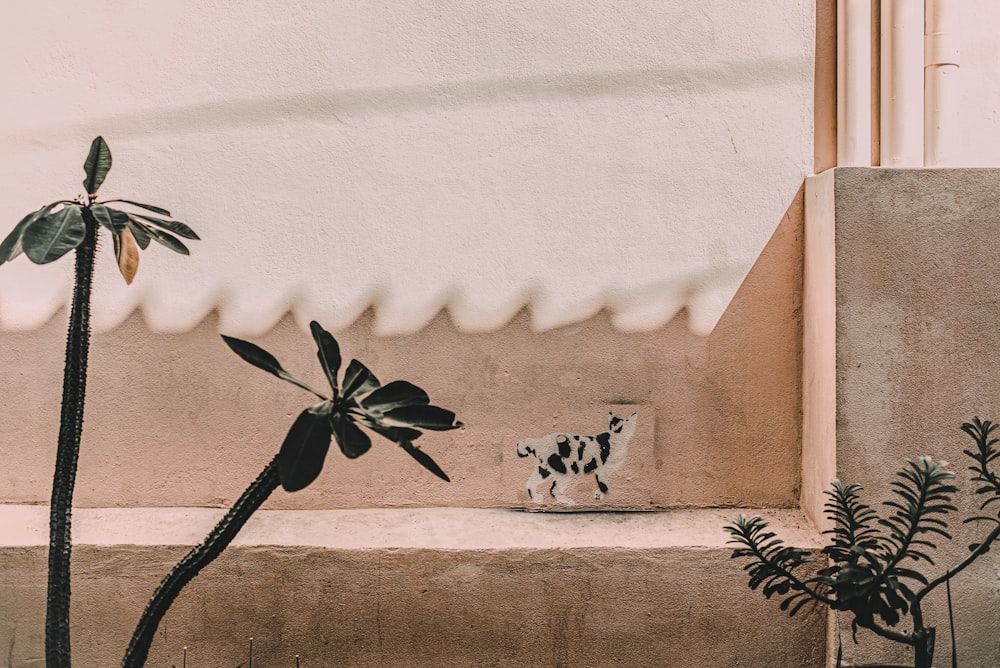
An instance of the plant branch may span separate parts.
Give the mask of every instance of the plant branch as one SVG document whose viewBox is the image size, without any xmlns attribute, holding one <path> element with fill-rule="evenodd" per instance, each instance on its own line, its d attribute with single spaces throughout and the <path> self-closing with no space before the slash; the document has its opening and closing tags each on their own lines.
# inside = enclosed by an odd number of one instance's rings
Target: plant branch
<svg viewBox="0 0 1000 668">
<path fill-rule="evenodd" d="M 960 564 L 946 572 L 926 585 L 921 591 L 917 593 L 914 599 L 914 604 L 917 604 L 932 590 L 966 568 L 981 555 L 988 551 L 992 543 L 1000 537 L 1000 524 L 991 531 L 991 532 Z"/>
<path fill-rule="evenodd" d="M 279 485 L 277 457 L 274 457 L 203 541 L 178 562 L 158 586 L 139 621 L 122 663 L 122 668 L 142 668 L 145 664 L 151 644 L 160 621 L 181 591 L 202 569 L 216 559 L 226 548 L 253 514 Z"/>
<path fill-rule="evenodd" d="M 916 640 L 913 634 L 907 634 L 902 632 L 894 631 L 888 628 L 882 627 L 873 621 L 871 622 L 861 623 L 857 624 L 862 627 L 870 630 L 878 635 L 890 640 L 911 646 L 916 644 Z"/>
<path fill-rule="evenodd" d="M 72 503 L 82 430 L 90 334 L 90 301 L 98 232 L 97 225 L 87 222 L 85 238 L 76 249 L 75 264 L 75 279 L 67 337 L 58 443 L 50 506 L 50 537 L 49 542 L 46 619 L 46 665 L 50 668 L 69 668 L 71 655 L 70 638 L 70 601 L 71 521 Z"/>
</svg>

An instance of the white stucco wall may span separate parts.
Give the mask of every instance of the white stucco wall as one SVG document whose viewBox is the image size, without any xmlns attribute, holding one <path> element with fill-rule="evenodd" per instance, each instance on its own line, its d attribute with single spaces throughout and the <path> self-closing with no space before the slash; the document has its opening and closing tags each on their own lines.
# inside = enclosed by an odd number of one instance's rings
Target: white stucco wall
<svg viewBox="0 0 1000 668">
<path fill-rule="evenodd" d="M 961 66 L 957 72 L 962 93 L 959 112 L 960 116 L 963 163 L 968 166 L 1000 166 L 1000 58 L 1000 4 L 992 0 L 964 0 L 954 6 L 960 11 L 961 41 Z"/>
<path fill-rule="evenodd" d="M 460 328 L 479 330 L 500 326 L 527 303 L 539 329 L 576 321 L 608 305 L 623 329 L 657 328 L 687 304 L 695 331 L 711 330 L 792 200 L 812 162 L 813 0 L 601 3 L 591 0 L 396 3 L 185 0 L 170 3 L 109 0 L 86 4 L 8 0 L 0 30 L 5 100 L 0 134 L 1 228 L 4 234 L 23 214 L 50 201 L 79 194 L 83 159 L 93 135 L 105 135 L 116 162 L 101 193 L 164 205 L 202 234 L 186 259 L 157 246 L 143 253 L 136 283 L 126 289 L 107 251 L 99 259 L 94 315 L 98 330 L 119 324 L 140 303 L 154 329 L 185 330 L 218 305 L 224 331 L 246 335 L 266 330 L 291 307 L 302 322 L 315 318 L 336 330 L 374 303 L 379 333 L 415 331 L 446 306 Z M 68 300 L 70 260 L 36 268 L 23 257 L 0 269 L 0 327 L 22 329 L 40 325 Z"/>
</svg>

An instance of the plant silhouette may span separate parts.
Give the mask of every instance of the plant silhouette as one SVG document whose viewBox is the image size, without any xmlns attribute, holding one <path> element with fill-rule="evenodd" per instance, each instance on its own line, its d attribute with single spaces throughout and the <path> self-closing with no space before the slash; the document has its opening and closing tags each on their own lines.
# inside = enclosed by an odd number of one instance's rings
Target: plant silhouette
<svg viewBox="0 0 1000 668">
<path fill-rule="evenodd" d="M 72 250 L 76 251 L 73 292 L 67 338 L 57 452 L 51 497 L 45 642 L 47 668 L 69 668 L 71 662 L 70 639 L 70 584 L 72 503 L 83 422 L 90 335 L 90 308 L 94 262 L 101 226 L 111 231 L 118 268 L 127 283 L 131 283 L 138 269 L 139 249 L 146 249 L 152 239 L 178 253 L 189 254 L 188 248 L 173 234 L 189 239 L 199 239 L 190 227 L 174 219 L 165 208 L 130 200 L 118 199 L 97 202 L 97 193 L 112 165 L 111 151 L 102 136 L 93 140 L 84 165 L 85 176 L 83 183 L 86 193 L 73 200 L 58 200 L 24 216 L 0 244 L 0 264 L 11 261 L 23 253 L 32 263 L 43 264 L 53 262 Z M 126 208 L 105 206 L 110 203 L 124 204 Z"/>
<path fill-rule="evenodd" d="M 319 397 L 321 402 L 303 410 L 292 425 L 279 451 L 204 540 L 187 554 L 166 576 L 155 591 L 136 628 L 122 663 L 123 668 L 140 668 L 144 665 L 159 622 L 186 584 L 222 553 L 253 514 L 279 485 L 289 492 L 301 490 L 313 482 L 322 470 L 331 442 L 335 440 L 344 456 L 354 459 L 371 449 L 371 439 L 362 427 L 395 443 L 429 471 L 446 482 L 450 479 L 429 455 L 412 442 L 422 435 L 421 429 L 441 431 L 462 427 L 454 412 L 432 405 L 426 392 L 410 382 L 399 380 L 383 385 L 364 364 L 352 358 L 338 383 L 339 371 L 342 360 L 339 345 L 333 336 L 314 321 L 310 325 L 320 364 L 331 388 L 329 395 L 324 394 L 286 372 L 274 356 L 252 343 L 223 335 L 224 342 L 245 361 Z"/>
<path fill-rule="evenodd" d="M 993 526 L 982 540 L 969 546 L 969 554 L 958 564 L 932 579 L 909 565 L 924 562 L 935 565 L 931 554 L 940 539 L 951 540 L 946 517 L 958 510 L 951 501 L 958 488 L 951 483 L 956 475 L 947 469 L 948 463 L 925 456 L 907 462 L 891 483 L 893 498 L 882 503 L 889 511 L 884 517 L 860 499 L 861 485 L 845 485 L 836 479 L 827 493 L 826 514 L 834 523 L 834 528 L 823 533 L 830 535 L 832 543 L 821 550 L 831 564 L 810 576 L 802 568 L 816 559 L 807 551 L 784 545 L 761 516 L 738 516 L 733 524 L 724 527 L 738 546 L 731 558 L 748 558 L 752 561 L 745 566 L 751 589 L 761 588 L 765 597 L 782 596 L 780 608 L 793 616 L 807 604 L 822 604 L 852 614 L 852 629 L 864 628 L 890 640 L 912 647 L 916 668 L 931 668 L 937 630 L 924 622 L 922 602 L 929 593 L 952 578 L 989 550 L 1000 535 L 1000 515 L 983 515 L 967 518 L 963 522 L 985 522 Z M 983 497 L 980 511 L 1000 502 L 1000 479 L 990 466 L 1000 455 L 993 433 L 998 425 L 975 418 L 961 427 L 977 444 L 963 453 L 972 459 L 972 481 L 979 484 L 974 493 Z M 908 616 L 911 630 L 896 629 Z"/>
</svg>

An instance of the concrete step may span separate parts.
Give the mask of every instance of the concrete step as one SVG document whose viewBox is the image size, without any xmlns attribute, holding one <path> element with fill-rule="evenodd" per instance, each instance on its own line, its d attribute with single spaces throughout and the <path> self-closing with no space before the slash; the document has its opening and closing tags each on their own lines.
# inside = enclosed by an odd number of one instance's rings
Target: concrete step
<svg viewBox="0 0 1000 668">
<path fill-rule="evenodd" d="M 732 509 L 679 510 L 636 513 L 533 513 L 492 509 L 427 508 L 350 510 L 262 510 L 250 521 L 230 549 L 186 588 L 162 623 L 147 666 L 180 666 L 186 646 L 188 668 L 233 668 L 247 659 L 249 636 L 254 638 L 254 666 L 293 667 L 298 653 L 302 667 L 603 666 L 702 668 L 823 666 L 825 662 L 826 613 L 817 610 L 789 620 L 776 603 L 748 590 L 741 563 L 732 561 L 722 527 L 741 511 Z M 139 614 L 159 580 L 190 546 L 197 543 L 225 511 L 208 508 L 94 508 L 74 512 L 73 635 L 75 666 L 117 666 Z M 42 666 L 48 507 L 0 504 L 0 664 L 17 668 Z M 765 514 L 788 544 L 806 548 L 818 546 L 820 537 L 798 510 L 779 509 L 749 512 Z"/>
</svg>

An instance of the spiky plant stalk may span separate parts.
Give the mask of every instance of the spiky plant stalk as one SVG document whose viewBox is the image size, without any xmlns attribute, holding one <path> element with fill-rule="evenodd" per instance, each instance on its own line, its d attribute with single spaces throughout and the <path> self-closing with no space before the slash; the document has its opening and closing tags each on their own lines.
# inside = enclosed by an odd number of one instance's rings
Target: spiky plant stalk
<svg viewBox="0 0 1000 668">
<path fill-rule="evenodd" d="M 331 388 L 329 397 L 288 373 L 270 353 L 247 341 L 223 336 L 225 343 L 245 361 L 319 397 L 323 401 L 302 411 L 290 429 L 278 453 L 201 544 L 192 549 L 162 580 L 143 613 L 122 662 L 122 668 L 143 668 L 159 623 L 184 586 L 220 555 L 279 484 L 288 492 L 301 490 L 313 482 L 321 472 L 331 441 L 335 440 L 344 455 L 352 459 L 363 455 L 371 446 L 371 441 L 360 425 L 397 444 L 430 472 L 447 482 L 449 478 L 430 456 L 412 442 L 422 435 L 421 429 L 443 431 L 462 427 L 454 412 L 432 405 L 424 390 L 406 381 L 395 381 L 383 386 L 372 372 L 357 360 L 351 360 L 342 379 L 337 381 L 342 360 L 339 345 L 333 336 L 313 320 L 310 329 L 317 348 L 317 357 Z"/>
<path fill-rule="evenodd" d="M 145 664 L 155 633 L 162 618 L 185 586 L 224 551 L 253 514 L 279 485 L 277 456 L 270 462 L 202 542 L 186 554 L 171 570 L 157 588 L 146 607 L 135 630 L 122 663 L 122 668 L 142 668 Z"/>
<path fill-rule="evenodd" d="M 75 249 L 76 253 L 73 295 L 67 337 L 59 434 L 51 498 L 46 620 L 46 665 L 50 668 L 70 668 L 70 608 L 71 514 L 83 420 L 89 347 L 91 290 L 99 227 L 106 227 L 112 234 L 117 265 L 127 283 L 131 283 L 137 271 L 140 249 L 146 249 L 153 239 L 176 252 L 187 255 L 189 250 L 171 232 L 188 239 L 199 239 L 192 229 L 183 223 L 172 219 L 170 212 L 157 206 L 121 199 L 97 202 L 97 193 L 112 165 L 111 153 L 103 137 L 95 137 L 83 167 L 86 175 L 83 184 L 86 194 L 74 200 L 59 200 L 26 215 L 0 243 L 0 265 L 24 254 L 35 264 L 49 264 Z M 105 206 L 113 201 L 128 205 L 132 211 Z"/>
<path fill-rule="evenodd" d="M 71 512 L 83 421 L 90 334 L 90 307 L 92 280 L 98 233 L 96 224 L 87 223 L 86 235 L 76 250 L 75 279 L 66 348 L 59 433 L 50 507 L 50 538 L 49 543 L 46 620 L 46 665 L 55 668 L 68 668 L 71 664 L 69 617 L 71 588 L 70 577 L 71 543 Z"/>
</svg>

